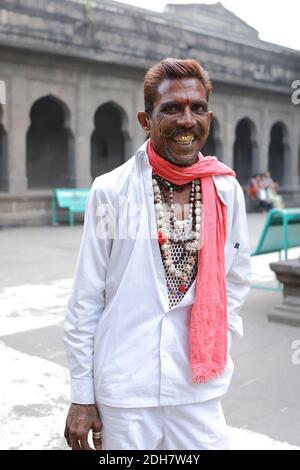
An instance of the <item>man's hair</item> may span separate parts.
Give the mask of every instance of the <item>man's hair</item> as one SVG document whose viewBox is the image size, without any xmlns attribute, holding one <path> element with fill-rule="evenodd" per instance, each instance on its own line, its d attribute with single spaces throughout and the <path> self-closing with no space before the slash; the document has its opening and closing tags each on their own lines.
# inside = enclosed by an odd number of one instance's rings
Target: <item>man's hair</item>
<svg viewBox="0 0 300 470">
<path fill-rule="evenodd" d="M 145 111 L 150 115 L 153 110 L 153 105 L 159 84 L 166 79 L 181 79 L 196 78 L 200 80 L 206 91 L 208 100 L 212 90 L 212 85 L 208 74 L 204 68 L 196 61 L 192 59 L 186 59 L 186 60 L 171 58 L 167 58 L 152 66 L 146 73 L 144 80 L 144 93 Z"/>
</svg>

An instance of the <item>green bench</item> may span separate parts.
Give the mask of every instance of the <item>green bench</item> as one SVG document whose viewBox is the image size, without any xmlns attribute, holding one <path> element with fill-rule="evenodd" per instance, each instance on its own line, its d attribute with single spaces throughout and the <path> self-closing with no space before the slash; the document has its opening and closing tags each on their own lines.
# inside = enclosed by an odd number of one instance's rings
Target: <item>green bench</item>
<svg viewBox="0 0 300 470">
<path fill-rule="evenodd" d="M 56 188 L 52 190 L 51 205 L 51 219 L 52 225 L 57 225 L 58 221 L 58 209 L 68 209 L 68 215 L 69 225 L 74 225 L 74 213 L 84 213 L 87 200 L 89 192 L 89 189 L 71 188 Z"/>
<path fill-rule="evenodd" d="M 251 256 L 261 255 L 276 252 L 278 252 L 280 261 L 282 258 L 282 251 L 284 254 L 284 259 L 288 259 L 288 252 L 289 248 L 300 247 L 300 208 L 289 208 L 287 209 L 273 209 L 269 212 L 259 241 L 255 249 L 251 254 Z M 274 290 L 273 288 L 264 287 L 257 285 L 251 286 L 255 288 L 269 289 Z"/>
</svg>

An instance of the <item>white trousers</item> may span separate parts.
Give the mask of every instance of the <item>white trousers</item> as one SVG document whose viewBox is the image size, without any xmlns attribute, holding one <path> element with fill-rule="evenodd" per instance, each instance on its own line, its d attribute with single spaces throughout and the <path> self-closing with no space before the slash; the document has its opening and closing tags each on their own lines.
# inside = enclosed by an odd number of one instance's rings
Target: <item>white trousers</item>
<svg viewBox="0 0 300 470">
<path fill-rule="evenodd" d="M 203 402 L 183 405 L 129 408 L 113 407 L 98 403 L 99 414 L 102 421 L 102 450 L 222 450 L 228 450 L 228 444 L 227 427 L 219 398 Z"/>
</svg>

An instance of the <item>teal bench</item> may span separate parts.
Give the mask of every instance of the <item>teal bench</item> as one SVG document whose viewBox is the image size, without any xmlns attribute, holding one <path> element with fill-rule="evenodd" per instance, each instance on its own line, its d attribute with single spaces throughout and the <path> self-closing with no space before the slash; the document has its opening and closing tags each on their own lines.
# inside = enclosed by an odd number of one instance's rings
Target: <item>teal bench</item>
<svg viewBox="0 0 300 470">
<path fill-rule="evenodd" d="M 282 258 L 282 251 L 284 254 L 284 259 L 288 259 L 288 252 L 289 248 L 300 247 L 300 208 L 289 208 L 287 209 L 273 209 L 269 212 L 259 241 L 255 249 L 251 254 L 251 256 L 261 255 L 274 252 L 278 252 L 280 261 Z M 257 285 L 253 285 L 254 288 L 268 288 Z"/>
<path fill-rule="evenodd" d="M 57 225 L 58 221 L 58 209 L 68 209 L 68 215 L 69 225 L 74 226 L 74 213 L 84 213 L 87 200 L 89 192 L 89 189 L 71 188 L 56 188 L 52 190 L 51 205 L 51 219 L 52 225 Z"/>
</svg>

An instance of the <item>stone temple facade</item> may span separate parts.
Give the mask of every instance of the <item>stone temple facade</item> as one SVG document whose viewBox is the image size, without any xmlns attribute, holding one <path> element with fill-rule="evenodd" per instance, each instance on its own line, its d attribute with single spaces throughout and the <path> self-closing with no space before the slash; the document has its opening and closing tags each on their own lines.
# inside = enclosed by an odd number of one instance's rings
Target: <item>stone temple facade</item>
<svg viewBox="0 0 300 470">
<path fill-rule="evenodd" d="M 0 0 L 0 226 L 26 223 L 28 224 L 50 222 L 50 190 L 55 187 L 89 187 L 94 177 L 119 165 L 131 156 L 145 138 L 136 118 L 137 112 L 143 109 L 143 77 L 146 69 L 164 57 L 195 58 L 203 64 L 210 74 L 214 88 L 210 104 L 215 116 L 209 140 L 203 153 L 217 155 L 223 161 L 235 169 L 241 184 L 245 185 L 251 174 L 269 169 L 279 186 L 288 206 L 300 205 L 299 165 L 300 131 L 300 105 L 292 103 L 293 82 L 300 79 L 300 52 L 261 41 L 256 30 L 227 10 L 219 3 L 212 5 L 167 5 L 163 13 L 157 13 L 106 0 Z"/>
</svg>

